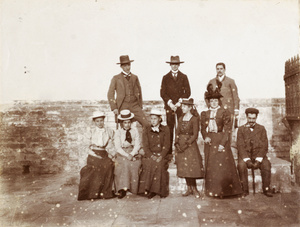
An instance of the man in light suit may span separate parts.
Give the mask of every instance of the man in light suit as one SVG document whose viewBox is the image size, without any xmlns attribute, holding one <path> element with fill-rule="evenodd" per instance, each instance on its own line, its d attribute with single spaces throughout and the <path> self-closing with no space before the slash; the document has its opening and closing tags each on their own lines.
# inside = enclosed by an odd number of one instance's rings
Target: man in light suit
<svg viewBox="0 0 300 227">
<path fill-rule="evenodd" d="M 122 69 L 121 73 L 113 77 L 107 95 L 110 106 L 115 115 L 119 114 L 121 110 L 127 109 L 131 111 L 135 115 L 135 119 L 144 127 L 150 124 L 149 123 L 142 109 L 142 93 L 140 84 L 139 80 L 137 76 L 131 73 L 130 68 L 131 70 L 131 63 L 134 60 L 130 60 L 128 55 L 121 55 L 120 58 L 120 62 L 118 63 Z"/>
<path fill-rule="evenodd" d="M 179 56 L 171 56 L 171 61 L 165 63 L 169 63 L 171 67 L 171 71 L 163 76 L 160 93 L 161 97 L 164 101 L 166 112 L 166 116 L 167 124 L 170 130 L 170 148 L 168 154 L 171 155 L 172 153 L 172 148 L 174 129 L 176 120 L 175 117 L 176 115 L 178 120 L 182 115 L 182 111 L 180 107 L 180 99 L 185 98 L 189 98 L 191 93 L 188 77 L 180 71 L 178 69 L 181 63 L 185 63 L 180 60 Z"/>
<path fill-rule="evenodd" d="M 223 97 L 221 98 L 222 106 L 230 111 L 233 120 L 233 116 L 239 116 L 240 100 L 238 94 L 238 90 L 234 80 L 226 76 L 225 72 L 226 68 L 225 64 L 220 62 L 216 64 L 216 66 L 217 76 L 214 78 L 210 80 L 208 84 L 212 84 L 214 89 L 218 87 L 218 88 L 220 92 Z M 206 101 L 207 106 L 208 106 L 208 102 Z"/>
<path fill-rule="evenodd" d="M 265 127 L 261 125 L 256 123 L 257 116 L 260 110 L 253 108 L 247 108 L 245 112 L 247 117 L 247 122 L 244 126 L 239 127 L 237 135 L 238 159 L 238 170 L 242 186 L 244 192 L 244 196 L 249 195 L 248 184 L 248 169 L 260 169 L 262 178 L 263 190 L 264 195 L 268 197 L 272 197 L 270 188 L 271 174 L 271 164 L 267 157 L 268 147 L 268 140 L 266 131 Z"/>
</svg>

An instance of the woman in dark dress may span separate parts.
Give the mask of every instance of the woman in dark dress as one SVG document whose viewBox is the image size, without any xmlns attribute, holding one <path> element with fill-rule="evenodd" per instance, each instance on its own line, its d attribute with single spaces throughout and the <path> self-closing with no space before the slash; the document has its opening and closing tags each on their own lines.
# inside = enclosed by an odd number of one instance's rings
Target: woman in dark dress
<svg viewBox="0 0 300 227">
<path fill-rule="evenodd" d="M 168 126 L 161 125 L 162 119 L 161 117 L 162 115 L 160 111 L 153 108 L 150 113 L 151 120 L 151 126 L 147 127 L 143 132 L 143 147 L 145 154 L 142 163 L 142 172 L 140 178 L 139 193 L 145 194 L 150 199 L 157 195 L 158 195 L 162 198 L 167 197 L 169 193 L 169 174 L 167 170 L 168 168 L 168 161 L 166 158 L 170 145 L 170 135 Z"/>
<path fill-rule="evenodd" d="M 241 194 L 242 190 L 237 171 L 235 162 L 232 153 L 230 145 L 231 125 L 231 121 L 230 112 L 222 107 L 220 100 L 222 96 L 217 88 L 214 92 L 211 85 L 208 85 L 207 92 L 204 94 L 209 103 L 209 110 L 201 112 L 201 133 L 204 140 L 205 168 L 205 193 L 209 196 L 222 198 L 225 196 L 232 196 Z"/>
<path fill-rule="evenodd" d="M 182 196 L 187 196 L 193 194 L 196 198 L 200 198 L 200 194 L 197 188 L 196 183 L 196 179 L 200 179 L 204 177 L 204 173 L 203 169 L 202 158 L 198 147 L 197 142 L 199 131 L 199 116 L 197 111 L 194 107 L 194 101 L 191 97 L 190 99 L 183 99 L 181 105 L 182 110 L 184 115 L 179 119 L 177 129 L 176 127 L 175 145 L 176 149 L 175 156 L 175 162 L 177 166 L 177 176 L 186 179 L 187 187 L 187 191 Z"/>
<path fill-rule="evenodd" d="M 114 156 L 114 150 L 113 141 L 114 131 L 104 126 L 104 120 L 105 116 L 104 112 L 98 111 L 94 112 L 92 117 L 95 127 L 90 130 L 89 135 L 89 142 L 87 162 L 86 166 L 83 167 L 80 172 L 80 180 L 79 187 L 78 200 L 105 199 L 113 198 L 114 194 L 112 190 L 114 167 L 114 165 L 110 157 Z"/>
</svg>

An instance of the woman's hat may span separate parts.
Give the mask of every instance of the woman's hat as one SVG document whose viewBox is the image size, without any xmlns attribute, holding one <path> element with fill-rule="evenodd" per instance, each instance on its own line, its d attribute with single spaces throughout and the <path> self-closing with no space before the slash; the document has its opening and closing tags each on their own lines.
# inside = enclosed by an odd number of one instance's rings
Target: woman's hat
<svg viewBox="0 0 300 227">
<path fill-rule="evenodd" d="M 192 98 L 188 99 L 186 98 L 182 98 L 181 104 L 190 105 L 194 105 L 194 99 Z"/>
<path fill-rule="evenodd" d="M 205 93 L 205 99 L 221 99 L 219 98 L 223 97 L 220 93 L 219 89 L 217 86 L 214 91 L 213 86 L 214 85 L 210 84 L 207 86 L 207 91 Z"/>
<path fill-rule="evenodd" d="M 122 64 L 120 65 L 125 64 L 135 61 L 134 60 L 130 60 L 128 55 L 123 55 L 121 56 L 120 57 L 120 63 L 116 63 L 118 64 Z"/>
<path fill-rule="evenodd" d="M 122 121 L 126 120 L 129 120 L 133 118 L 134 116 L 134 114 L 129 111 L 131 110 L 122 110 L 118 116 L 119 121 L 120 120 L 124 120 Z"/>
<path fill-rule="evenodd" d="M 105 118 L 105 113 L 101 111 L 95 111 L 94 113 L 93 111 L 92 119 L 103 117 L 101 118 Z"/>
<path fill-rule="evenodd" d="M 182 61 L 181 63 L 180 58 L 177 54 L 177 56 L 171 56 L 170 58 L 170 62 L 167 61 L 166 63 L 172 64 L 176 64 L 185 63 Z"/>
<path fill-rule="evenodd" d="M 150 113 L 150 115 L 153 115 L 162 116 L 162 114 L 160 110 L 156 109 L 152 109 Z"/>
</svg>

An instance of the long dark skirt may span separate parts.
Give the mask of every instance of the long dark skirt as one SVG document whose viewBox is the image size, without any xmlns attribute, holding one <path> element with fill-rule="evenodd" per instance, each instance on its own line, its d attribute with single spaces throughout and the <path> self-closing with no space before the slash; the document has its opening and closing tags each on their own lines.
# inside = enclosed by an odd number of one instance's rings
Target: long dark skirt
<svg viewBox="0 0 300 227">
<path fill-rule="evenodd" d="M 139 194 L 141 194 L 147 192 L 152 193 L 150 192 L 155 193 L 161 196 L 162 197 L 164 197 L 168 196 L 169 192 L 169 174 L 167 170 L 168 168 L 168 162 L 166 159 L 162 159 L 159 163 L 155 161 L 150 158 L 144 158 L 142 161 L 142 172 L 140 176 Z"/>
<path fill-rule="evenodd" d="M 112 160 L 107 157 L 102 159 L 97 158 L 90 155 L 88 155 L 87 161 L 87 165 L 82 168 L 80 172 L 80 182 L 79 187 L 78 200 L 102 199 L 112 198 L 113 196 L 112 188 L 114 167 Z"/>
<path fill-rule="evenodd" d="M 222 138 L 223 134 L 221 133 L 209 133 L 208 137 L 212 138 L 211 139 L 211 145 L 205 144 L 204 150 L 205 156 L 205 167 L 206 171 L 205 176 L 205 191 L 206 195 L 218 197 L 229 196 L 237 195 L 242 193 L 241 183 L 240 183 L 235 162 L 232 153 L 229 142 L 226 143 L 224 152 L 219 152 L 218 147 Z"/>
<path fill-rule="evenodd" d="M 199 179 L 204 177 L 204 172 L 202 160 L 202 156 L 201 155 L 197 144 L 195 140 L 184 152 L 175 154 L 175 159 L 177 167 L 177 175 L 178 177 L 187 178 L 185 177 Z M 190 137 L 189 135 L 179 135 L 179 144 L 184 144 Z"/>
</svg>

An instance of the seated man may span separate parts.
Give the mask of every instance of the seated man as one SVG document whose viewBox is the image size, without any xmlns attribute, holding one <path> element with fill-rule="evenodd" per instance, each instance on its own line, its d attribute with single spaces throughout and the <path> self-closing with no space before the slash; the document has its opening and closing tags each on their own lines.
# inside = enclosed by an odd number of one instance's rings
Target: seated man
<svg viewBox="0 0 300 227">
<path fill-rule="evenodd" d="M 239 127 L 237 135 L 238 159 L 238 170 L 240 177 L 241 182 L 245 196 L 249 194 L 248 185 L 248 168 L 258 169 L 259 168 L 261 172 L 264 196 L 272 197 L 270 189 L 271 168 L 271 164 L 267 157 L 268 147 L 268 140 L 266 131 L 265 127 L 256 123 L 257 116 L 259 112 L 256 108 L 247 108 L 245 112 L 247 118 L 247 122 L 244 126 Z"/>
</svg>

